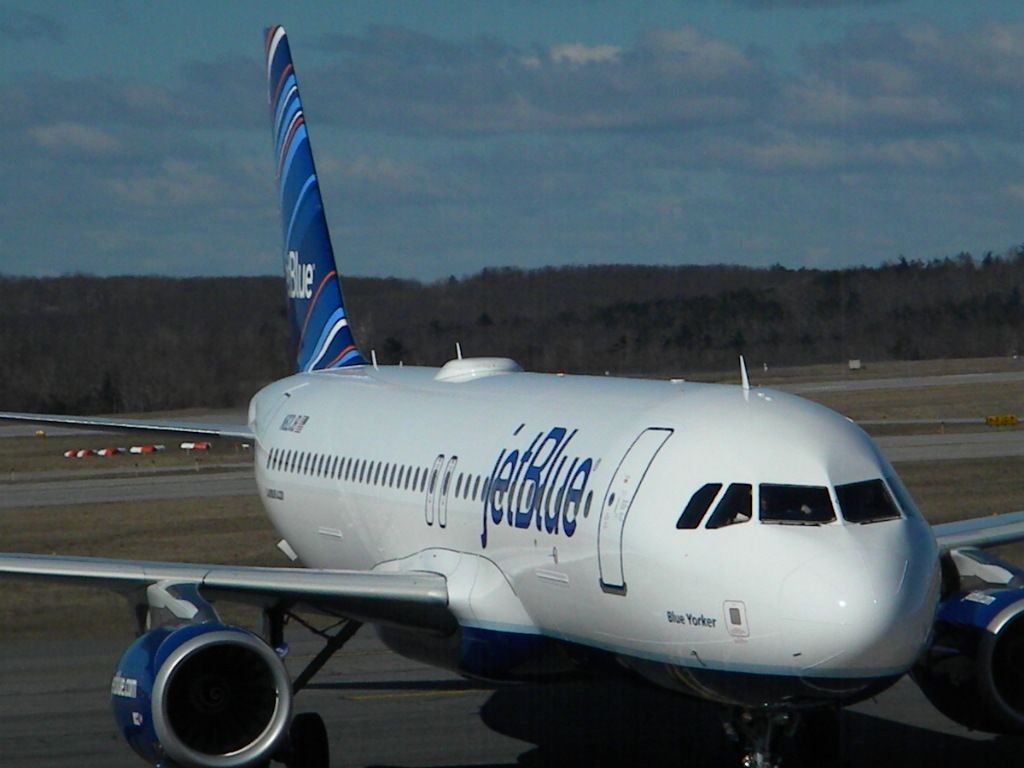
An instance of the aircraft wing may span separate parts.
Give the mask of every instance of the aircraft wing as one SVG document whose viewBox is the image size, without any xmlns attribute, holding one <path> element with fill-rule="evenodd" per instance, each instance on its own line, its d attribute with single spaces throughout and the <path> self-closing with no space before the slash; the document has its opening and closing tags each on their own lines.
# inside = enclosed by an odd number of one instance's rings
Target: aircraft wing
<svg viewBox="0 0 1024 768">
<path fill-rule="evenodd" d="M 987 547 L 1024 540 L 1024 511 L 971 519 L 935 525 L 932 529 L 941 552 L 961 547 Z"/>
<path fill-rule="evenodd" d="M 226 425 L 197 422 L 183 422 L 160 420 L 146 421 L 134 419 L 109 418 L 9 412 L 0 412 L 0 421 L 42 424 L 65 427 L 78 427 L 92 430 L 113 431 L 142 431 L 181 435 L 248 440 L 254 440 L 254 435 L 247 425 L 241 424 Z"/>
<path fill-rule="evenodd" d="M 202 597 L 212 602 L 219 600 L 247 603 L 265 608 L 305 611 L 375 623 L 447 633 L 454 629 L 456 621 L 448 609 L 447 581 L 443 575 L 426 572 L 405 573 L 211 565 L 20 554 L 0 554 L 0 576 L 25 580 L 44 580 L 75 585 L 104 587 L 121 593 L 130 599 L 136 594 L 143 603 L 146 589 L 154 585 L 194 585 Z"/>
</svg>

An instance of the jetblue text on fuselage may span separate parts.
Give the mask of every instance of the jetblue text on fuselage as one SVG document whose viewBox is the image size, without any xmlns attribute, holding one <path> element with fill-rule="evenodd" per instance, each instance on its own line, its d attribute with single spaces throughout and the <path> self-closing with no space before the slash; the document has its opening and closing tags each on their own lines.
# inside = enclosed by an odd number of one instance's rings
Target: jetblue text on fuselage
<svg viewBox="0 0 1024 768">
<path fill-rule="evenodd" d="M 567 450 L 578 431 L 559 426 L 537 433 L 529 443 L 525 436 L 520 446 L 501 449 L 487 484 L 483 507 L 482 547 L 488 544 L 488 524 L 500 525 L 504 521 L 508 526 L 523 529 L 533 528 L 556 536 L 562 531 L 568 538 L 574 535 L 594 462 L 592 458 L 569 455 Z M 521 424 L 512 435 L 517 438 L 524 430 L 525 424 Z"/>
<path fill-rule="evenodd" d="M 312 297 L 312 285 L 314 281 L 314 274 L 315 268 L 313 263 L 302 264 L 299 260 L 298 251 L 291 250 L 287 255 L 285 271 L 286 275 L 288 298 L 308 299 Z"/>
</svg>

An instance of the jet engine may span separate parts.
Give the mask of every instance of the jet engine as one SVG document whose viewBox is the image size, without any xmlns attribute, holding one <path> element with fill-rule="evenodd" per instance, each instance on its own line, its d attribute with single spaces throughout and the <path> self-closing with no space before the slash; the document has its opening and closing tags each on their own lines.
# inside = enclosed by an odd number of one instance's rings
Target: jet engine
<svg viewBox="0 0 1024 768">
<path fill-rule="evenodd" d="M 1024 732 L 1024 585 L 1018 570 L 977 550 L 959 550 L 946 555 L 943 562 L 944 580 L 952 588 L 939 607 L 932 645 L 913 670 L 913 677 L 932 704 L 949 718 L 970 728 L 993 733 L 1008 734 Z"/>
<path fill-rule="evenodd" d="M 152 765 L 173 765 L 194 768 L 244 768 L 268 763 L 286 739 L 291 713 L 292 696 L 290 680 L 281 660 L 269 646 L 247 630 L 211 622 L 156 629 L 138 638 L 121 659 L 111 685 L 112 706 L 117 723 L 132 749 Z"/>
</svg>

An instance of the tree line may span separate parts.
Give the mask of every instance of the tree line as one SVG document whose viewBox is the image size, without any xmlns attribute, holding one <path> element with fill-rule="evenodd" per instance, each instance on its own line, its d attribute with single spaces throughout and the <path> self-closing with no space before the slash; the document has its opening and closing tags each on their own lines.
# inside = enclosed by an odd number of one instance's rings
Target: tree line
<svg viewBox="0 0 1024 768">
<path fill-rule="evenodd" d="M 374 350 L 380 364 L 439 365 L 454 356 L 457 341 L 468 356 L 512 356 L 528 370 L 666 376 L 732 368 L 740 352 L 753 364 L 788 365 L 840 361 L 972 357 L 1017 354 L 1024 341 L 1024 248 L 1001 254 L 976 259 L 969 253 L 925 262 L 900 259 L 879 266 L 832 270 L 711 266 L 585 266 L 527 270 L 501 268 L 431 283 L 394 279 L 346 278 L 343 286 L 356 337 L 366 354 Z M 229 407 L 243 405 L 261 385 L 292 372 L 283 282 L 279 277 L 213 278 L 111 277 L 73 275 L 56 278 L 0 277 L 0 409 L 64 413 L 105 413 L 161 410 L 194 406 Z"/>
</svg>

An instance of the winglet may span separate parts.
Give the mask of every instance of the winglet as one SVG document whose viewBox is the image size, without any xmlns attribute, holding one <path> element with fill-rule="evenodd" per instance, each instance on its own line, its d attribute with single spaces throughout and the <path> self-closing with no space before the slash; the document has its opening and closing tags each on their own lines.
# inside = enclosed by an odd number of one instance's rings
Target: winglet
<svg viewBox="0 0 1024 768">
<path fill-rule="evenodd" d="M 357 347 L 346 316 L 340 282 L 327 225 L 288 41 L 283 27 L 277 26 L 265 30 L 265 42 L 269 103 L 274 143 L 283 240 L 282 250 L 287 289 L 289 318 L 297 370 L 306 371 L 367 364 Z"/>
</svg>

